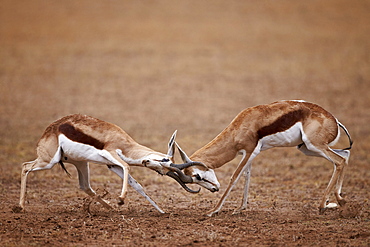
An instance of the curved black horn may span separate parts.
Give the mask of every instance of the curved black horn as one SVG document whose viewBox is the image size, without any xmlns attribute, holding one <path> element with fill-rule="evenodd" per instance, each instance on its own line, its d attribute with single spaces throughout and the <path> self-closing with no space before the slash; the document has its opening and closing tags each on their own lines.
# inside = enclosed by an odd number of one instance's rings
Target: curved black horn
<svg viewBox="0 0 370 247">
<path fill-rule="evenodd" d="M 192 179 L 191 176 L 186 175 L 178 168 L 174 166 L 171 166 L 169 167 L 168 168 L 173 171 L 171 172 L 176 172 L 177 175 L 181 181 L 185 183 L 190 183 L 194 181 Z"/>
<path fill-rule="evenodd" d="M 175 164 L 171 163 L 170 165 L 171 167 L 175 167 L 181 170 L 182 170 L 191 166 L 198 165 L 206 167 L 203 163 L 199 162 L 191 161 L 193 162 L 189 162 L 181 164 Z"/>
<path fill-rule="evenodd" d="M 198 191 L 193 190 L 186 186 L 185 184 L 175 172 L 170 171 L 165 174 L 167 175 L 175 180 L 187 191 L 191 193 L 199 193 L 200 189 L 200 187 Z"/>
</svg>

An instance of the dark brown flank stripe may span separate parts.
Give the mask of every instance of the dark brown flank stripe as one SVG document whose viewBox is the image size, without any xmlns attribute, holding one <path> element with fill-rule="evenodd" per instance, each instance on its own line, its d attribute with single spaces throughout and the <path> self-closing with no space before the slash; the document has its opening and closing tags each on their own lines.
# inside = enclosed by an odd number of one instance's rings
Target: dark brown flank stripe
<svg viewBox="0 0 370 247">
<path fill-rule="evenodd" d="M 260 139 L 266 136 L 287 130 L 300 120 L 302 120 L 304 115 L 304 111 L 302 110 L 295 110 L 297 111 L 292 111 L 280 117 L 275 121 L 271 124 L 263 127 L 257 131 L 258 137 Z"/>
<path fill-rule="evenodd" d="M 59 131 L 63 134 L 68 138 L 73 141 L 89 145 L 101 150 L 104 148 L 104 143 L 84 133 L 77 129 L 73 126 L 67 123 L 65 123 L 59 126 Z"/>
</svg>

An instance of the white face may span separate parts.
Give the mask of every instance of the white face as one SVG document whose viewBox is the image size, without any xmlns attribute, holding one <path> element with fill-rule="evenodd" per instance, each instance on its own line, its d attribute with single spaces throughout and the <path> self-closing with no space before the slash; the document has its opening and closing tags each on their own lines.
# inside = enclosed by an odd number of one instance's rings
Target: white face
<svg viewBox="0 0 370 247">
<path fill-rule="evenodd" d="M 142 164 L 151 169 L 154 170 L 163 175 L 169 170 L 164 168 L 171 166 L 172 162 L 169 156 L 165 155 L 151 154 L 143 158 L 142 163 Z"/>
<path fill-rule="evenodd" d="M 213 192 L 219 191 L 220 185 L 215 174 L 214 170 L 210 169 L 206 170 L 206 171 L 198 169 L 199 168 L 194 167 L 191 175 L 193 180 L 193 183 L 195 183 Z"/>
</svg>

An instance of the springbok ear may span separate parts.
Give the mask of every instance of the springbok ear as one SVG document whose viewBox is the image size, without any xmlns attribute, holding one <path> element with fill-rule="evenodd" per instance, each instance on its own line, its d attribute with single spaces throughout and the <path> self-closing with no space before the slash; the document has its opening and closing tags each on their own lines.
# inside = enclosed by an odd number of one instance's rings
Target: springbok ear
<svg viewBox="0 0 370 247">
<path fill-rule="evenodd" d="M 179 151 L 181 157 L 184 163 L 187 163 L 192 162 L 185 152 L 181 149 L 179 145 L 175 142 L 176 145 Z"/>
<path fill-rule="evenodd" d="M 170 157 L 174 157 L 175 151 L 175 140 L 177 132 L 177 130 L 175 130 L 173 134 L 170 139 L 170 140 L 168 144 L 168 151 L 167 155 Z"/>
</svg>

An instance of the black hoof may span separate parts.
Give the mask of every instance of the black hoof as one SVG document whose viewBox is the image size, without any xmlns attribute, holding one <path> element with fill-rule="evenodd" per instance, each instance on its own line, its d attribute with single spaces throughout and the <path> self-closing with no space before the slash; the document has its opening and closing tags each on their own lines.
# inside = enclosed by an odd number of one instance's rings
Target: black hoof
<svg viewBox="0 0 370 247">
<path fill-rule="evenodd" d="M 322 215 L 324 214 L 327 209 L 328 208 L 319 208 L 319 214 Z"/>
<path fill-rule="evenodd" d="M 338 202 L 341 207 L 342 207 L 347 203 L 346 200 L 342 199 L 343 200 L 339 200 Z"/>
<path fill-rule="evenodd" d="M 18 206 L 14 206 L 13 208 L 12 206 L 12 212 L 15 213 L 20 213 L 24 211 L 22 207 Z"/>
</svg>

